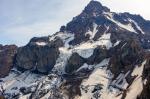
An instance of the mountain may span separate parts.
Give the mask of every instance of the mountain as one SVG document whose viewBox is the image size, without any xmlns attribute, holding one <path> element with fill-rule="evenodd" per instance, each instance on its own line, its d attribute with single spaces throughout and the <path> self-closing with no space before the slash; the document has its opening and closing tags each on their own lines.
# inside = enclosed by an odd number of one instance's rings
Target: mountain
<svg viewBox="0 0 150 99">
<path fill-rule="evenodd" d="M 150 99 L 150 54 L 150 21 L 146 20 L 139 15 L 133 15 L 129 13 L 119 13 L 111 12 L 110 9 L 102 5 L 100 2 L 92 0 L 79 15 L 73 18 L 66 26 L 62 26 L 58 32 L 50 36 L 40 37 L 39 38 L 35 37 L 31 39 L 27 45 L 18 48 L 14 47 L 0 46 L 0 76 L 1 74 L 0 83 L 0 98 L 13 99 Z M 3 56 L 7 55 L 7 59 Z"/>
</svg>

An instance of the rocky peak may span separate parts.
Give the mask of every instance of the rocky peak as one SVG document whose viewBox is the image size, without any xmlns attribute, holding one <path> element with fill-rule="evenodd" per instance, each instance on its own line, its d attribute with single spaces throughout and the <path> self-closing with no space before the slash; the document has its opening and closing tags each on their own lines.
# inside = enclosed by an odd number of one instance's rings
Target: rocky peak
<svg viewBox="0 0 150 99">
<path fill-rule="evenodd" d="M 95 16 L 102 13 L 103 12 L 108 12 L 111 10 L 101 4 L 100 2 L 93 0 L 91 1 L 90 2 L 85 8 L 83 12 L 84 13 L 85 13 L 91 16 Z"/>
</svg>

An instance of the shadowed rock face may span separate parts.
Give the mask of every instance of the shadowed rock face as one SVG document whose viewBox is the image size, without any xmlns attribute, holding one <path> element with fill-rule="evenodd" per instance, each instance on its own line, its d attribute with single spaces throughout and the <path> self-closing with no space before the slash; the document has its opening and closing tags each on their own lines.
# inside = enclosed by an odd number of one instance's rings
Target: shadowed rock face
<svg viewBox="0 0 150 99">
<path fill-rule="evenodd" d="M 8 45 L 4 46 L 0 45 L 0 77 L 4 77 L 4 76 L 8 75 L 8 74 L 13 66 L 13 64 L 14 60 L 13 62 L 16 53 L 17 51 L 17 46 L 13 45 Z"/>
<path fill-rule="evenodd" d="M 81 57 L 78 53 L 73 53 L 71 57 L 69 58 L 68 63 L 65 68 L 66 73 L 70 73 L 70 74 L 77 70 L 78 69 L 84 64 L 85 60 L 85 59 Z"/>
<path fill-rule="evenodd" d="M 136 64 L 140 64 L 143 60 L 143 56 L 144 54 L 143 49 L 140 45 L 139 41 L 132 39 L 130 40 L 121 42 L 119 45 L 111 49 L 110 49 L 109 53 L 111 57 L 109 65 L 110 63 L 110 66 L 109 67 L 113 74 L 117 75 L 122 71 L 126 72 L 130 70 L 134 70 L 133 69 L 135 65 Z"/>
<path fill-rule="evenodd" d="M 93 13 L 98 14 L 100 14 L 104 12 L 110 12 L 110 9 L 102 5 L 100 2 L 96 1 L 91 1 L 85 8 L 83 11 L 83 13 L 85 13 L 89 15 L 92 15 L 93 17 Z"/>
<path fill-rule="evenodd" d="M 16 64 L 17 66 L 22 68 L 25 69 L 29 70 L 33 69 L 31 70 L 36 70 L 43 73 L 50 71 L 52 69 L 59 54 L 59 52 L 57 48 L 54 48 L 50 46 L 42 46 L 42 47 L 40 46 L 33 45 L 24 47 L 18 49 L 18 51 L 16 59 Z"/>
<path fill-rule="evenodd" d="M 98 46 L 98 47 L 94 49 L 93 55 L 88 58 L 87 59 L 87 63 L 90 64 L 96 64 L 100 63 L 103 59 L 108 58 L 108 54 L 107 49 L 100 46 Z"/>
<path fill-rule="evenodd" d="M 25 46 L 18 49 L 18 52 L 16 58 L 16 66 L 20 68 L 20 69 L 31 70 L 43 73 L 48 73 L 54 66 L 57 59 L 59 55 L 59 53 L 58 46 L 62 46 L 63 42 L 59 39 L 54 40 L 56 41 L 50 42 L 46 39 L 48 38 L 33 38 L 30 42 L 30 43 Z M 44 42 L 44 45 L 38 45 L 37 42 L 41 43 Z"/>
</svg>

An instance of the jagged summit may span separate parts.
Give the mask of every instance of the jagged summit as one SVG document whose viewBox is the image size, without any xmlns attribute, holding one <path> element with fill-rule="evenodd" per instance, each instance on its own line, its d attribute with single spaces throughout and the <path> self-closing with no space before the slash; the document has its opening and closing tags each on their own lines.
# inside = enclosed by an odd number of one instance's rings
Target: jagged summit
<svg viewBox="0 0 150 99">
<path fill-rule="evenodd" d="M 104 12 L 110 12 L 110 9 L 102 5 L 100 2 L 92 0 L 93 1 L 88 2 L 90 3 L 88 4 L 80 15 L 83 17 L 93 17 L 98 16 Z"/>
<path fill-rule="evenodd" d="M 110 9 L 104 6 L 99 2 L 94 0 L 90 1 L 89 3 L 85 8 L 83 12 L 89 14 L 94 14 L 92 13 L 97 14 L 101 14 L 103 12 L 109 12 L 110 10 Z"/>
<path fill-rule="evenodd" d="M 74 40 L 71 41 L 70 44 L 75 45 L 89 40 L 90 39 L 96 41 L 94 40 L 98 40 L 105 31 L 109 31 L 110 32 L 112 36 L 114 36 L 119 39 L 125 39 L 130 37 L 133 38 L 141 38 L 141 34 L 142 36 L 144 34 L 149 35 L 150 28 L 149 30 L 150 22 L 146 21 L 142 18 L 137 15 L 133 15 L 129 13 L 119 13 L 111 12 L 110 9 L 102 5 L 100 2 L 92 0 L 78 16 L 74 17 L 72 21 L 67 24 L 67 25 L 62 27 L 60 31 L 67 31 L 67 32 L 75 34 L 75 36 Z M 147 39 L 146 41 L 142 40 L 141 42 L 147 42 Z M 116 40 L 112 40 L 112 42 L 116 42 Z M 94 31 L 94 27 L 96 31 Z M 149 44 L 145 44 L 146 46 Z M 90 30 L 90 34 L 89 32 Z"/>
</svg>

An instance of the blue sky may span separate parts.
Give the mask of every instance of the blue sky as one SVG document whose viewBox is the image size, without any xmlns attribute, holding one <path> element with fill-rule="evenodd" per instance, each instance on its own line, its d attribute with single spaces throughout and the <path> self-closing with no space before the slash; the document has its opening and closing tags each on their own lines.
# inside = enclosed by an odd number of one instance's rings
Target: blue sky
<svg viewBox="0 0 150 99">
<path fill-rule="evenodd" d="M 43 36 L 50 35 L 58 31 L 61 25 L 65 25 L 68 22 L 72 20 L 72 18 L 80 13 L 88 3 L 91 0 L 0 0 L 0 44 L 16 44 L 20 46 L 27 44 L 30 39 L 35 36 L 37 37 L 39 36 Z M 150 1 L 146 0 L 97 0 L 99 1 L 104 5 L 108 7 L 113 11 L 118 12 L 129 12 L 135 14 L 141 14 L 145 19 L 149 19 L 150 21 L 150 14 L 148 10 L 150 9 L 149 5 Z"/>
</svg>

